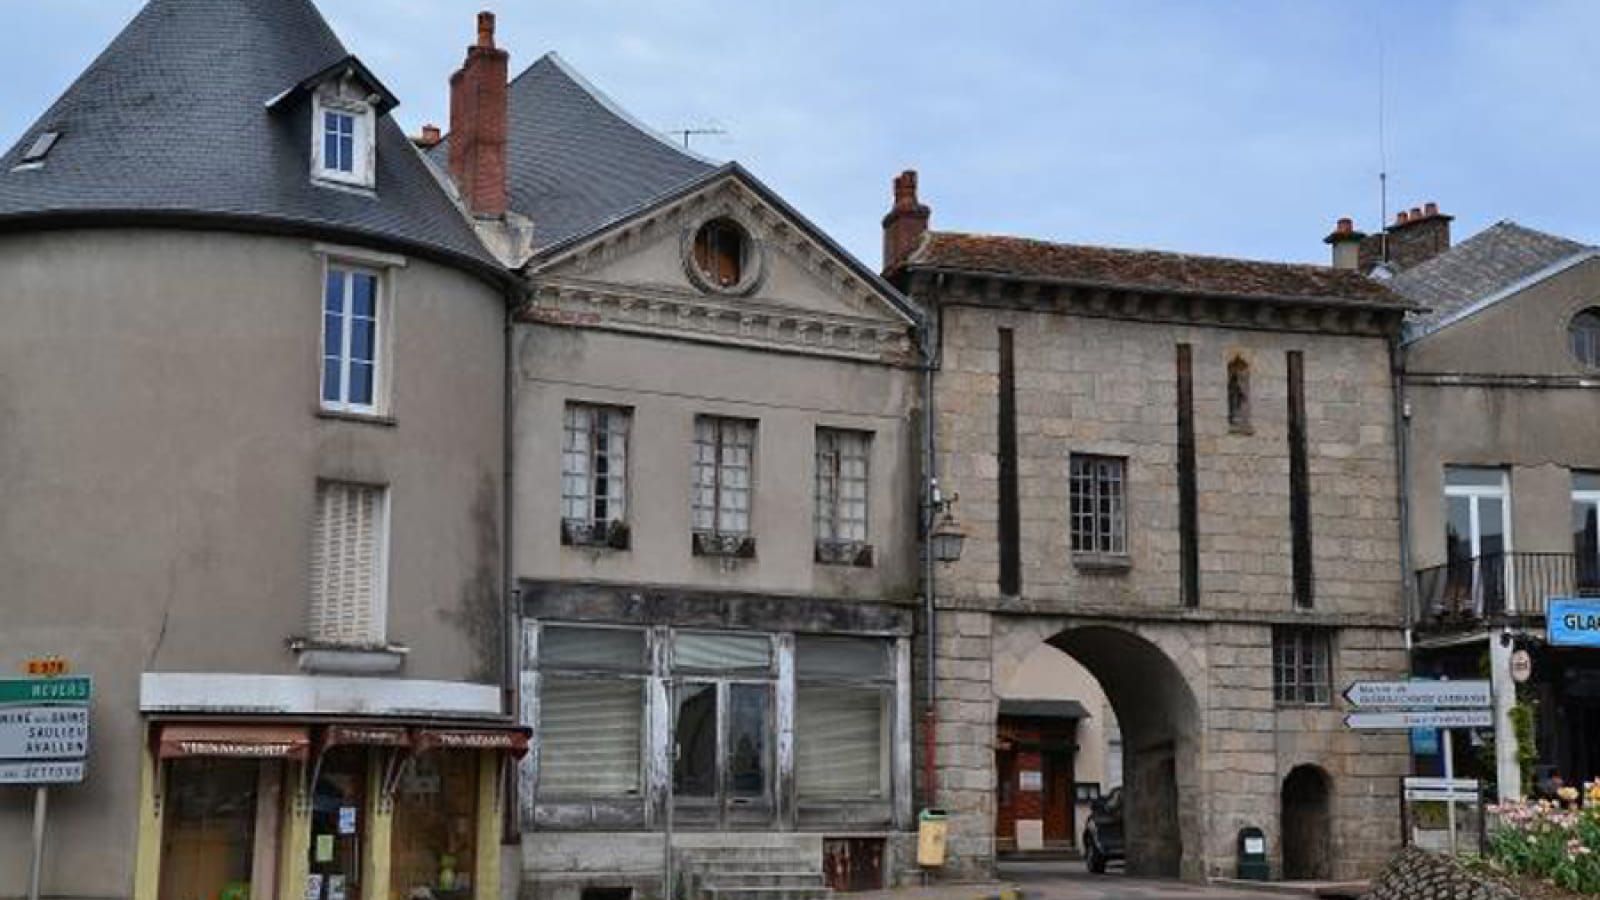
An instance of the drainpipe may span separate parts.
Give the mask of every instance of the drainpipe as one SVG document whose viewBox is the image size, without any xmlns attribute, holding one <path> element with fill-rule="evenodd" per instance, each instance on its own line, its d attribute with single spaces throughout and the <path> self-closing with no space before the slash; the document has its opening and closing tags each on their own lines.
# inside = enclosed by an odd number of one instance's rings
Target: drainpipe
<svg viewBox="0 0 1600 900">
<path fill-rule="evenodd" d="M 515 318 L 522 301 L 523 287 L 519 278 L 517 286 L 508 289 L 503 332 L 502 522 L 501 526 L 502 540 L 503 654 L 504 701 L 507 715 L 513 723 L 520 723 L 520 593 L 516 585 L 514 551 L 515 395 L 518 365 L 515 356 Z M 520 801 L 516 789 L 518 781 L 515 766 L 507 766 L 501 794 L 509 799 L 502 822 L 503 837 L 507 842 L 520 840 Z"/>
<path fill-rule="evenodd" d="M 922 505 L 923 591 L 926 647 L 925 654 L 926 677 L 924 719 L 924 805 L 930 808 L 938 806 L 936 739 L 938 728 L 936 666 L 937 650 L 936 563 L 932 553 L 931 536 L 936 513 L 937 471 L 935 435 L 934 373 L 936 366 L 936 338 L 937 304 L 929 303 L 925 312 L 920 344 L 923 361 L 923 436 L 924 479 Z"/>
<path fill-rule="evenodd" d="M 1399 548 L 1403 605 L 1405 617 L 1404 628 L 1406 647 L 1409 653 L 1412 645 L 1413 624 L 1421 613 L 1412 566 L 1409 499 L 1409 456 L 1408 445 L 1409 411 L 1404 379 L 1405 371 L 1404 350 L 1401 344 L 1402 335 L 1397 334 L 1389 340 L 1389 350 L 1393 387 L 1393 411 L 1398 488 L 1397 495 L 1398 516 L 1400 521 Z"/>
</svg>

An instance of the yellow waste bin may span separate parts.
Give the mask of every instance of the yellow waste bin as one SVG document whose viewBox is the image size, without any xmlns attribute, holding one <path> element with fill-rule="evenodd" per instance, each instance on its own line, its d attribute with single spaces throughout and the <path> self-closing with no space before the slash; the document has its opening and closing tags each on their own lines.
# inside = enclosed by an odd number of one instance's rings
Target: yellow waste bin
<svg viewBox="0 0 1600 900">
<path fill-rule="evenodd" d="M 919 816 L 918 865 L 926 867 L 941 867 L 945 864 L 948 823 L 947 813 L 940 809 L 924 809 Z"/>
</svg>

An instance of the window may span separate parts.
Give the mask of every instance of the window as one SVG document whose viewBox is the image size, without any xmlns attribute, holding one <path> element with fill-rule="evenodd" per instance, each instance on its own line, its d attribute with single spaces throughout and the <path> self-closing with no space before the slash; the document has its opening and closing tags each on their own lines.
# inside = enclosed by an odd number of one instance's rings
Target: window
<svg viewBox="0 0 1600 900">
<path fill-rule="evenodd" d="M 693 547 L 696 554 L 753 556 L 754 542 L 750 527 L 753 462 L 756 423 L 748 420 L 699 415 L 695 423 L 692 501 Z"/>
<path fill-rule="evenodd" d="M 740 284 L 744 276 L 748 240 L 742 228 L 729 219 L 716 219 L 702 226 L 695 234 L 693 249 L 693 261 L 700 275 L 709 285 L 718 288 L 732 288 Z"/>
<path fill-rule="evenodd" d="M 1250 392 L 1250 370 L 1248 362 L 1241 357 L 1234 357 L 1229 363 L 1227 369 L 1227 387 L 1228 421 L 1230 429 L 1237 432 L 1247 432 L 1251 429 Z"/>
<path fill-rule="evenodd" d="M 327 268 L 323 317 L 322 405 L 327 410 L 374 414 L 378 412 L 381 285 L 379 275 L 372 272 L 330 264 Z"/>
<path fill-rule="evenodd" d="M 893 673 L 890 643 L 881 639 L 801 635 L 796 638 L 796 780 L 801 800 L 882 800 L 890 794 L 889 759 Z"/>
<path fill-rule="evenodd" d="M 1304 705 L 1327 705 L 1331 698 L 1330 644 L 1329 633 L 1325 630 L 1311 628 L 1277 627 L 1273 632 L 1274 691 L 1276 703 L 1281 706 Z"/>
<path fill-rule="evenodd" d="M 1126 554 L 1125 507 L 1125 480 L 1126 462 L 1125 458 L 1077 454 L 1071 454 L 1070 465 L 1071 544 L 1073 553 L 1120 555 Z"/>
<path fill-rule="evenodd" d="M 371 647 L 380 646 L 385 642 L 387 535 L 387 491 L 379 486 L 327 481 L 317 484 L 311 572 L 310 639 L 319 644 Z"/>
<path fill-rule="evenodd" d="M 314 180 L 356 187 L 372 187 L 374 183 L 373 153 L 375 134 L 375 116 L 371 106 L 359 100 L 319 94 L 313 109 L 312 175 Z"/>
<path fill-rule="evenodd" d="M 540 766 L 538 792 L 541 797 L 639 796 L 642 784 L 642 756 L 647 658 L 644 633 L 640 630 L 547 625 L 542 629 L 539 661 L 542 674 L 539 709 Z"/>
<path fill-rule="evenodd" d="M 627 548 L 626 505 L 627 453 L 630 411 L 620 408 L 575 403 L 566 405 L 564 427 L 562 489 L 562 539 L 565 544 Z"/>
<path fill-rule="evenodd" d="M 1576 589 L 1586 593 L 1600 592 L 1600 473 L 1575 471 L 1572 474 L 1572 529 L 1575 558 Z"/>
<path fill-rule="evenodd" d="M 815 558 L 817 562 L 871 565 L 871 549 L 867 542 L 868 531 L 867 510 L 869 461 L 871 453 L 871 432 L 822 428 L 817 430 L 815 458 L 816 477 L 815 494 Z"/>
<path fill-rule="evenodd" d="M 1591 368 L 1600 368 L 1600 308 L 1588 308 L 1576 314 L 1569 323 L 1569 345 L 1574 357 L 1582 364 Z"/>
<path fill-rule="evenodd" d="M 1479 614 L 1504 611 L 1507 597 L 1512 592 L 1505 555 L 1511 550 L 1509 495 L 1506 471 L 1500 468 L 1445 466 L 1446 543 L 1447 575 L 1445 588 L 1448 601 Z"/>
</svg>

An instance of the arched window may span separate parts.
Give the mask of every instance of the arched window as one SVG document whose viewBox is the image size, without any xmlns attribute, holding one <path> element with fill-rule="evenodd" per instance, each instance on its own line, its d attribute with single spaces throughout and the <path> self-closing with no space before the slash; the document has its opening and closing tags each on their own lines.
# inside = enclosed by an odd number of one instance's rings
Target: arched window
<svg viewBox="0 0 1600 900">
<path fill-rule="evenodd" d="M 705 224 L 695 235 L 693 252 L 695 262 L 703 278 L 718 288 L 731 288 L 740 283 L 744 275 L 748 239 L 740 227 L 728 219 L 717 219 Z"/>
<path fill-rule="evenodd" d="M 1234 357 L 1228 364 L 1228 383 L 1227 387 L 1228 419 L 1230 428 L 1237 431 L 1250 430 L 1250 375 L 1248 362 L 1241 357 Z"/>
<path fill-rule="evenodd" d="M 1600 368 L 1600 308 L 1591 307 L 1580 312 L 1574 316 L 1569 324 L 1569 340 L 1572 353 L 1579 362 L 1590 368 Z"/>
</svg>

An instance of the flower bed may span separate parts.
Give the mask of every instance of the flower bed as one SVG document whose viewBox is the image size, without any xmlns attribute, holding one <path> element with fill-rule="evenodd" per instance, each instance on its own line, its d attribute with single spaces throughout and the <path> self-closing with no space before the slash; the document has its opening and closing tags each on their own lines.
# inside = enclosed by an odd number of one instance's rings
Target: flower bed
<svg viewBox="0 0 1600 900">
<path fill-rule="evenodd" d="M 1600 895 L 1600 780 L 1583 784 L 1583 791 L 1570 787 L 1561 788 L 1558 801 L 1545 800 L 1492 807 L 1490 811 L 1498 817 L 1499 823 L 1489 836 L 1488 861 L 1497 868 L 1513 874 L 1547 880 L 1564 889 L 1582 894 Z"/>
</svg>

